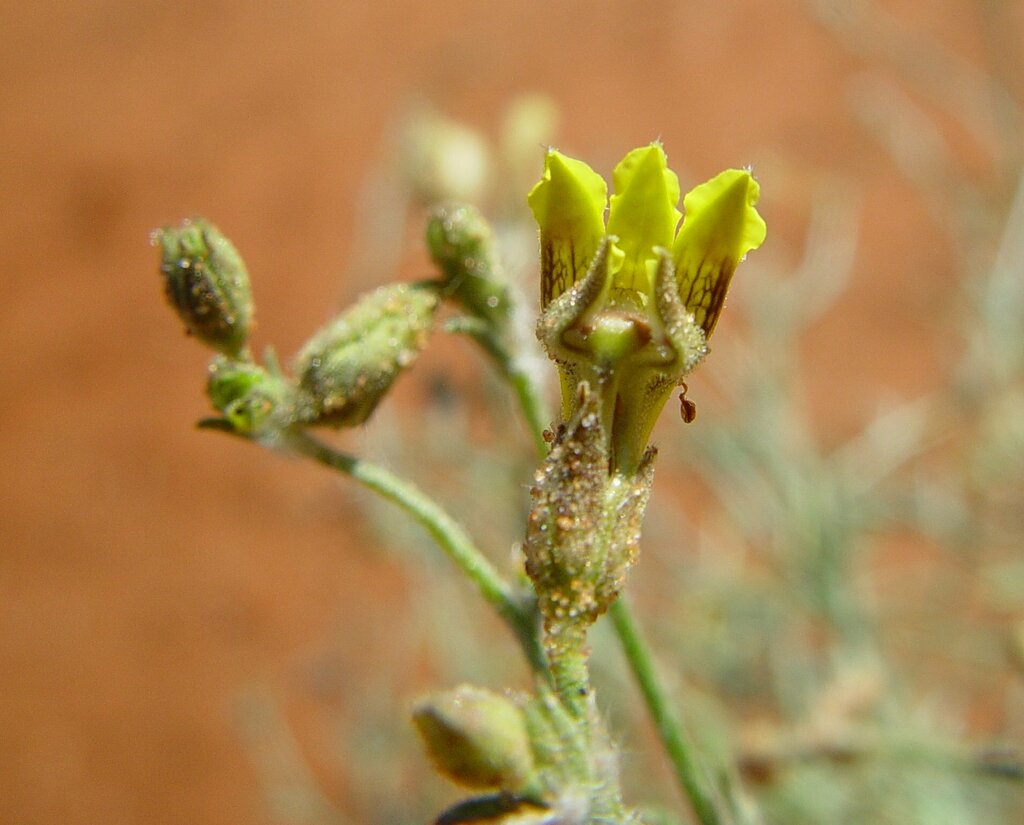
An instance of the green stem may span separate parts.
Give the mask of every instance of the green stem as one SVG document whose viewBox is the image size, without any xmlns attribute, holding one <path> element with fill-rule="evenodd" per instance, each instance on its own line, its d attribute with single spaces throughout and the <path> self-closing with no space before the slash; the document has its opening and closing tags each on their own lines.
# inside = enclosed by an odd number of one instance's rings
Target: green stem
<svg viewBox="0 0 1024 825">
<path fill-rule="evenodd" d="M 545 647 L 550 664 L 554 687 L 564 706 L 574 718 L 586 727 L 589 723 L 589 708 L 591 688 L 589 671 L 587 662 L 586 633 L 584 629 L 572 628 L 556 637 L 546 636 Z"/>
<path fill-rule="evenodd" d="M 462 526 L 432 499 L 411 483 L 370 462 L 336 450 L 300 430 L 293 430 L 284 435 L 284 443 L 292 452 L 311 458 L 321 464 L 343 473 L 401 508 L 427 530 L 456 566 L 466 574 L 486 600 L 494 607 L 516 636 L 532 668 L 540 674 L 547 674 L 547 663 L 538 639 L 534 614 L 475 545 Z"/>
<path fill-rule="evenodd" d="M 541 457 L 546 456 L 549 448 L 543 434 L 551 422 L 545 403 L 534 381 L 508 349 L 490 324 L 480 319 L 464 316 L 449 321 L 445 327 L 449 332 L 460 333 L 472 337 L 493 360 L 501 374 L 514 390 L 535 447 Z"/>
<path fill-rule="evenodd" d="M 695 749 L 673 709 L 666 692 L 658 676 L 652 656 L 626 603 L 621 598 L 611 606 L 609 612 L 627 660 L 640 688 L 662 744 L 672 763 L 681 788 L 702 825 L 724 825 L 729 821 L 723 808 L 712 795 L 711 783 Z"/>
<path fill-rule="evenodd" d="M 548 443 L 544 437 L 544 432 L 551 425 L 551 420 L 547 413 L 545 404 L 536 389 L 536 384 L 531 378 L 513 359 L 509 358 L 506 363 L 502 364 L 502 368 L 516 393 L 538 453 L 542 456 L 547 454 L 549 447 Z"/>
</svg>

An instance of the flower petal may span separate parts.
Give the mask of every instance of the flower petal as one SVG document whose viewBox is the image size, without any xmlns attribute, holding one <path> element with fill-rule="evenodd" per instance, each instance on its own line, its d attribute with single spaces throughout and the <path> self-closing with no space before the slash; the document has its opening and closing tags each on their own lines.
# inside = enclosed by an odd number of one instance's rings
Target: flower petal
<svg viewBox="0 0 1024 825">
<path fill-rule="evenodd" d="M 615 285 L 620 288 L 633 289 L 646 295 L 650 290 L 658 260 L 653 248 L 670 246 L 681 214 L 677 208 L 680 192 L 678 178 L 667 166 L 666 154 L 659 142 L 630 151 L 614 170 L 613 179 L 617 194 L 612 196 L 608 227 L 608 233 L 619 237 L 618 245 L 626 255 L 621 270 L 616 276 Z"/>
<path fill-rule="evenodd" d="M 729 169 L 693 189 L 684 198 L 685 217 L 673 246 L 673 253 L 681 299 L 708 337 L 713 330 L 721 310 L 729 284 L 736 267 L 748 252 L 760 246 L 766 235 L 766 224 L 754 208 L 759 196 L 760 188 L 748 170 Z"/>
<path fill-rule="evenodd" d="M 548 150 L 543 176 L 527 196 L 528 203 L 540 228 L 541 244 L 541 305 L 542 309 L 585 275 L 604 233 L 604 211 L 607 201 L 607 187 L 605 181 L 584 162 L 570 158 L 554 150 Z"/>
</svg>

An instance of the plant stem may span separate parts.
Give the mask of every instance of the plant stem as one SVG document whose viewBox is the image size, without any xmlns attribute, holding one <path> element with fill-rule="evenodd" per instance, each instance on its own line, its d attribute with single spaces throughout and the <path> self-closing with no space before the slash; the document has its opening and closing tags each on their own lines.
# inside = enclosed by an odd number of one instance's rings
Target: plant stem
<svg viewBox="0 0 1024 825">
<path fill-rule="evenodd" d="M 677 781 L 703 825 L 727 825 L 731 820 L 723 804 L 717 804 L 711 793 L 707 771 L 672 707 L 654 664 L 651 654 L 627 602 L 621 597 L 610 607 L 610 615 L 628 664 L 637 682 L 664 749 L 673 766 Z M 469 334 L 492 355 L 516 393 L 524 416 L 533 436 L 540 456 L 544 458 L 549 448 L 542 434 L 550 419 L 537 386 L 525 372 L 513 372 L 514 360 L 493 337 L 481 329 L 465 328 L 458 330 Z"/>
<path fill-rule="evenodd" d="M 284 435 L 284 445 L 294 453 L 311 458 L 321 464 L 343 473 L 401 508 L 427 530 L 446 554 L 471 580 L 485 599 L 494 607 L 516 636 L 532 668 L 540 674 L 548 674 L 547 662 L 539 642 L 534 614 L 477 547 L 461 525 L 436 502 L 411 483 L 372 463 L 334 449 L 301 430 L 292 430 Z"/>
<path fill-rule="evenodd" d="M 508 358 L 502 368 L 517 395 L 519 402 L 525 416 L 538 453 L 542 456 L 547 454 L 549 446 L 544 437 L 544 431 L 551 423 L 546 410 L 544 402 L 537 391 L 535 383 L 514 359 Z"/>
<path fill-rule="evenodd" d="M 574 628 L 556 637 L 546 636 L 545 646 L 552 673 L 554 687 L 563 705 L 573 718 L 586 726 L 588 722 L 588 712 L 591 690 L 589 669 L 587 664 L 586 639 L 584 630 Z"/>
<path fill-rule="evenodd" d="M 627 660 L 642 693 L 662 744 L 674 767 L 676 776 L 682 790 L 702 825 L 726 825 L 730 820 L 723 806 L 713 797 L 709 778 L 700 758 L 673 709 L 657 673 L 653 658 L 625 601 L 621 598 L 611 606 L 609 612 Z"/>
<path fill-rule="evenodd" d="M 503 377 L 515 392 L 536 450 L 541 457 L 546 456 L 549 448 L 543 434 L 551 422 L 544 400 L 532 378 L 506 346 L 492 327 L 480 319 L 463 316 L 449 321 L 445 328 L 450 332 L 465 334 L 473 338 L 492 359 Z"/>
</svg>

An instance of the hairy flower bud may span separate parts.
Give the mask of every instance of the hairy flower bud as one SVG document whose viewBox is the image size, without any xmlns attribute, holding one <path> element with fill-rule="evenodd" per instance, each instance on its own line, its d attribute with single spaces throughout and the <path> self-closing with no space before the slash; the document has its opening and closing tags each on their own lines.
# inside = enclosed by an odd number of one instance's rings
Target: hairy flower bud
<svg viewBox="0 0 1024 825">
<path fill-rule="evenodd" d="M 237 361 L 223 356 L 216 356 L 210 365 L 207 386 L 207 394 L 212 404 L 237 433 L 259 437 L 274 432 L 289 423 L 292 415 L 294 388 L 281 378 L 250 362 Z"/>
<path fill-rule="evenodd" d="M 463 684 L 454 690 L 430 696 L 420 701 L 413 710 L 413 720 L 438 771 L 457 783 L 474 788 L 488 788 L 515 791 L 523 789 L 534 773 L 534 762 L 522 707 L 511 699 L 487 690 Z"/>
<path fill-rule="evenodd" d="M 382 287 L 367 295 L 316 333 L 301 350 L 294 361 L 303 397 L 298 419 L 307 424 L 323 424 L 337 427 L 354 426 L 364 422 L 384 397 L 399 374 L 413 363 L 425 346 L 438 303 L 436 284 L 394 284 Z"/>
<path fill-rule="evenodd" d="M 508 323 L 511 312 L 511 302 L 507 284 L 500 274 L 494 253 L 492 232 L 485 218 L 471 205 L 450 203 L 435 208 L 428 222 L 426 237 L 431 256 L 441 271 L 445 290 L 472 315 L 485 321 L 493 328 L 500 330 Z"/>
<path fill-rule="evenodd" d="M 198 218 L 184 221 L 179 227 L 165 227 L 153 233 L 153 241 L 161 247 L 160 271 L 164 279 L 166 297 L 186 325 L 187 331 L 209 346 L 227 355 L 238 356 L 244 351 L 247 342 L 253 309 L 249 278 L 244 262 L 232 243 L 211 223 Z"/>
<path fill-rule="evenodd" d="M 459 122 L 448 119 L 432 109 L 424 108 L 411 114 L 402 130 L 400 148 L 400 168 L 414 195 L 423 205 L 431 205 L 447 199 L 476 201 L 483 197 L 492 174 L 492 162 L 486 141 L 480 134 Z"/>
</svg>

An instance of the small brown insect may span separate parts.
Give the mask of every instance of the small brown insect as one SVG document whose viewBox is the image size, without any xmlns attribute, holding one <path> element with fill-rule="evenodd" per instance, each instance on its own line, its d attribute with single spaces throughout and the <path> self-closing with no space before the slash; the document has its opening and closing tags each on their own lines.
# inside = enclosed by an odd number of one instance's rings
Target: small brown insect
<svg viewBox="0 0 1024 825">
<path fill-rule="evenodd" d="M 680 404 L 680 414 L 683 421 L 688 424 L 695 420 L 697 412 L 696 404 L 692 401 L 687 399 L 686 395 L 688 388 L 685 382 L 681 382 L 682 391 L 679 396 Z"/>
</svg>

